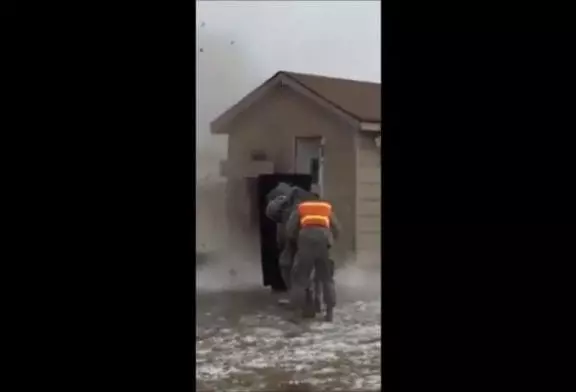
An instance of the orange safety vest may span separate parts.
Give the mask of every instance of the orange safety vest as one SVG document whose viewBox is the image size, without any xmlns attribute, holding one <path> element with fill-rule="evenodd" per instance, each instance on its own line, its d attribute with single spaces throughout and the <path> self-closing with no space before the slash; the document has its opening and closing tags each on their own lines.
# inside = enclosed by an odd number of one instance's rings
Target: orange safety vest
<svg viewBox="0 0 576 392">
<path fill-rule="evenodd" d="M 301 227 L 316 226 L 330 227 L 330 218 L 332 211 L 332 207 L 330 203 L 318 201 L 306 201 L 308 202 L 303 202 L 298 205 L 298 210 L 300 217 L 300 223 Z"/>
</svg>

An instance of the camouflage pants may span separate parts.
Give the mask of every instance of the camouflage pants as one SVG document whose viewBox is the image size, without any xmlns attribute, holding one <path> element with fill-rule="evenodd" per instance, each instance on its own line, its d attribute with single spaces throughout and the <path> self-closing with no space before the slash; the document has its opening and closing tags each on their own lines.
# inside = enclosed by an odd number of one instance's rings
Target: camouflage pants
<svg viewBox="0 0 576 392">
<path fill-rule="evenodd" d="M 290 290 L 291 286 L 291 276 L 292 268 L 294 263 L 294 259 L 296 251 L 293 245 L 288 244 L 282 248 L 279 258 L 279 265 L 282 278 L 288 290 Z"/>
<path fill-rule="evenodd" d="M 291 277 L 291 293 L 292 299 L 295 305 L 304 310 L 311 304 L 312 299 L 312 292 L 316 290 L 314 301 L 317 309 L 319 307 L 320 291 L 327 311 L 331 312 L 336 304 L 336 298 L 334 278 L 334 264 L 329 255 L 329 245 L 325 233 L 320 232 L 322 235 L 312 232 L 313 229 L 302 230 L 298 243 L 298 248 L 294 260 Z M 314 287 L 315 290 L 310 290 Z"/>
<path fill-rule="evenodd" d="M 316 312 L 320 312 L 322 307 L 321 304 L 323 298 L 325 301 L 325 306 L 327 307 L 331 306 L 334 307 L 336 303 L 334 279 L 333 280 L 335 269 L 335 264 L 333 260 L 329 258 L 328 263 L 328 274 L 324 276 L 320 274 L 316 273 L 316 268 L 314 272 L 312 294 L 312 300 L 314 305 L 314 309 Z M 330 291 L 327 295 L 323 293 L 325 289 Z M 327 286 L 323 283 L 327 281 Z"/>
</svg>

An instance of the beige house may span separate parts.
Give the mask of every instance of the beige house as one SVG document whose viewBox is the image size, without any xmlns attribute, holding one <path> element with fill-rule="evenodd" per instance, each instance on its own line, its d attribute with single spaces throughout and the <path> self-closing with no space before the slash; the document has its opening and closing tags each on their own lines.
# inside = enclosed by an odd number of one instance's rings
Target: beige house
<svg viewBox="0 0 576 392">
<path fill-rule="evenodd" d="M 309 174 L 312 178 L 313 187 L 327 200 L 331 201 L 343 227 L 342 237 L 334 249 L 336 256 L 345 257 L 358 252 L 380 252 L 381 240 L 381 167 L 380 146 L 381 120 L 381 84 L 280 71 L 212 122 L 211 133 L 228 135 L 228 159 L 221 163 L 221 173 L 227 180 L 227 215 L 239 231 L 255 229 L 259 224 L 258 179 L 261 175 L 282 174 Z"/>
</svg>

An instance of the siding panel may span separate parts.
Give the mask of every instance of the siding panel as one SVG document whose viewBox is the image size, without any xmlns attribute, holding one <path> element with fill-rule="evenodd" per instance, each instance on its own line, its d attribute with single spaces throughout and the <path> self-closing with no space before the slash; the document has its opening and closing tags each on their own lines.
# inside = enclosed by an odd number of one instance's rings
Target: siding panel
<svg viewBox="0 0 576 392">
<path fill-rule="evenodd" d="M 359 189 L 359 195 L 358 197 L 360 201 L 368 199 L 375 198 L 379 200 L 381 199 L 381 183 L 359 183 L 358 187 Z"/>
<path fill-rule="evenodd" d="M 359 254 L 365 253 L 374 254 L 374 252 L 381 252 L 381 182 L 381 155 L 379 150 L 373 139 L 373 135 L 366 135 L 361 132 L 358 136 L 357 153 L 357 195 L 356 200 L 357 204 L 356 249 Z"/>
<path fill-rule="evenodd" d="M 381 214 L 381 201 L 379 200 L 377 201 L 363 201 L 358 203 L 358 208 L 357 210 L 358 216 L 367 215 L 373 215 L 380 216 Z"/>
<path fill-rule="evenodd" d="M 381 157 L 379 153 L 371 151 L 360 151 L 360 153 L 358 159 L 358 163 L 360 168 L 380 167 L 381 163 Z"/>
<path fill-rule="evenodd" d="M 358 248 L 362 251 L 381 251 L 381 233 L 359 233 L 358 239 L 357 244 L 358 242 Z"/>
<path fill-rule="evenodd" d="M 381 232 L 381 217 L 378 215 L 367 215 L 363 216 L 359 216 L 358 221 L 358 233 L 372 232 L 376 231 L 377 232 Z"/>
<path fill-rule="evenodd" d="M 381 184 L 381 171 L 380 167 L 358 167 L 358 183 L 372 183 Z"/>
</svg>

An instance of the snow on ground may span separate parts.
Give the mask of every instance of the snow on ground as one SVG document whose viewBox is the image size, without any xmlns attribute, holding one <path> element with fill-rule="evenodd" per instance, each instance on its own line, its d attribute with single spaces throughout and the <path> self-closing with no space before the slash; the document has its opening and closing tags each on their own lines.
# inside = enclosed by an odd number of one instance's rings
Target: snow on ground
<svg viewBox="0 0 576 392">
<path fill-rule="evenodd" d="M 199 293 L 197 311 L 197 389 L 208 391 L 307 391 L 333 390 L 358 391 L 381 390 L 380 359 L 381 355 L 380 300 L 357 300 L 343 303 L 336 309 L 333 323 L 324 322 L 321 318 L 296 324 L 288 320 L 288 312 L 278 307 L 269 291 L 261 288 L 214 293 Z"/>
<path fill-rule="evenodd" d="M 380 390 L 380 305 L 378 301 L 368 302 L 358 301 L 343 306 L 335 311 L 335 321 L 331 323 L 315 320 L 297 325 L 285 320 L 283 316 L 258 312 L 242 316 L 232 326 L 225 317 L 210 327 L 198 325 L 197 348 L 197 374 L 198 390 L 241 390 L 262 391 L 278 390 L 291 384 L 301 384 L 316 388 L 311 390 Z"/>
</svg>

